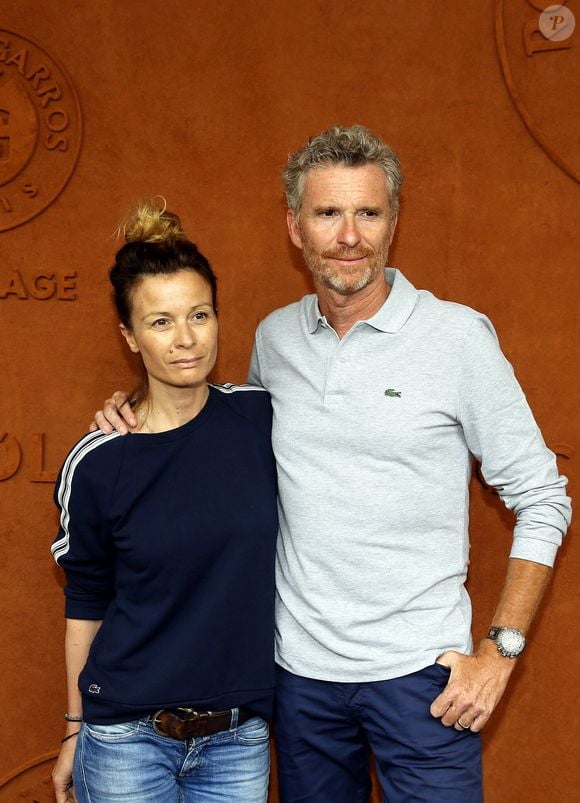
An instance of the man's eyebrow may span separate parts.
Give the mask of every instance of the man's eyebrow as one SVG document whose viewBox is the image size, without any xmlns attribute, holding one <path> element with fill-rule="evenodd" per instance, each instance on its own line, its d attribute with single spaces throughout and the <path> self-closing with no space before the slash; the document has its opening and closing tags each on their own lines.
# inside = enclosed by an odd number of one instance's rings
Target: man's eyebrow
<svg viewBox="0 0 580 803">
<path fill-rule="evenodd" d="M 386 208 L 382 205 L 362 204 L 357 209 L 357 211 L 370 211 L 379 214 L 386 212 Z M 313 209 L 314 214 L 326 211 L 336 211 L 340 207 L 336 204 L 328 203 L 315 206 Z"/>
</svg>

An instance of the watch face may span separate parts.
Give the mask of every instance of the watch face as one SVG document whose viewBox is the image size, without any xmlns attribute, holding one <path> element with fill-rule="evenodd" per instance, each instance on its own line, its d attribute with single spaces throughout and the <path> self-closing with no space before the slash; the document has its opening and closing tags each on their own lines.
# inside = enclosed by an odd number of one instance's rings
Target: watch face
<svg viewBox="0 0 580 803">
<path fill-rule="evenodd" d="M 521 654 L 525 646 L 525 639 L 522 633 L 517 628 L 499 628 L 496 637 L 496 641 L 497 647 L 501 654 L 506 657 L 516 657 Z"/>
</svg>

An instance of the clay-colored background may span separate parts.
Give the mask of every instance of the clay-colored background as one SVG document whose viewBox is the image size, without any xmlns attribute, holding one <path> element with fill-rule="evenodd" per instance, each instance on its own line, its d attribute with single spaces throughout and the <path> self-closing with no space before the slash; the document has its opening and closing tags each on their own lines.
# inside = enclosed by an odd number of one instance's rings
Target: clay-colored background
<svg viewBox="0 0 580 803">
<path fill-rule="evenodd" d="M 403 208 L 391 260 L 417 285 L 490 314 L 550 445 L 562 454 L 560 468 L 573 479 L 578 470 L 578 329 L 577 320 L 580 186 L 541 149 L 523 123 L 506 88 L 498 55 L 493 15 L 505 4 L 482 0 L 417 0 L 363 4 L 314 0 L 189 0 L 2 0 L 0 27 L 36 41 L 64 65 L 79 94 L 85 127 L 80 158 L 67 188 L 43 213 L 22 226 L 0 233 L 0 278 L 17 268 L 25 278 L 38 271 L 77 270 L 78 301 L 0 299 L 0 431 L 16 436 L 24 453 L 19 472 L 0 483 L 2 570 L 0 775 L 4 776 L 59 746 L 65 703 L 61 645 L 63 628 L 61 578 L 48 553 L 56 525 L 51 483 L 33 482 L 32 433 L 46 432 L 45 469 L 55 470 L 110 390 L 131 386 L 131 372 L 109 303 L 106 273 L 117 244 L 110 236 L 131 201 L 162 192 L 212 262 L 220 278 L 221 351 L 215 377 L 219 381 L 244 381 L 255 325 L 269 311 L 310 291 L 309 280 L 287 238 L 278 176 L 287 155 L 309 135 L 334 122 L 362 122 L 383 135 L 400 152 L 406 172 Z M 578 547 L 572 534 L 560 555 L 553 585 L 506 697 L 485 733 L 485 782 L 487 803 L 571 801 L 577 799 Z M 516 84 L 550 141 L 569 161 L 579 160 L 577 95 L 566 82 L 578 74 L 579 30 L 570 49 L 526 57 L 522 29 L 538 13 L 527 0 L 505 0 L 506 49 Z M 471 591 L 475 608 L 474 637 L 482 638 L 495 604 L 510 543 L 510 517 L 476 481 L 473 486 Z M 0 789 L 0 801 L 49 801 L 48 763 Z M 580 22 L 580 2 L 568 2 Z"/>
</svg>

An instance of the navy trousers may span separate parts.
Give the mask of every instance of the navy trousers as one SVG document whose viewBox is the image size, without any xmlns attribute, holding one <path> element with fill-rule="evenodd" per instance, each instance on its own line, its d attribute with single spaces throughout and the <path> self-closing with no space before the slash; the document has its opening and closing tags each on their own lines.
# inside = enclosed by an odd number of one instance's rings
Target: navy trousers
<svg viewBox="0 0 580 803">
<path fill-rule="evenodd" d="M 371 792 L 370 758 L 373 753 L 384 803 L 482 803 L 481 741 L 479 734 L 447 728 L 429 713 L 429 706 L 447 683 L 450 670 L 437 663 L 407 676 L 385 681 L 361 683 L 341 683 L 307 679 L 277 668 L 275 729 L 281 803 L 367 803 Z"/>
</svg>

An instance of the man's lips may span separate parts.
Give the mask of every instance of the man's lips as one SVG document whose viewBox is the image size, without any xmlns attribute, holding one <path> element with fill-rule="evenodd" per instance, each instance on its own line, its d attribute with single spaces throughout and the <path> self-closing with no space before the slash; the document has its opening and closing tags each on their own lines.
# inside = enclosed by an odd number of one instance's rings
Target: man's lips
<svg viewBox="0 0 580 803">
<path fill-rule="evenodd" d="M 373 255 L 369 252 L 358 253 L 326 252 L 323 254 L 323 258 L 329 259 L 347 264 L 360 262 Z"/>
</svg>

